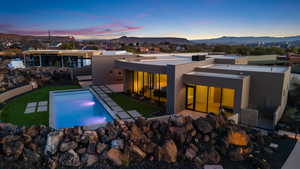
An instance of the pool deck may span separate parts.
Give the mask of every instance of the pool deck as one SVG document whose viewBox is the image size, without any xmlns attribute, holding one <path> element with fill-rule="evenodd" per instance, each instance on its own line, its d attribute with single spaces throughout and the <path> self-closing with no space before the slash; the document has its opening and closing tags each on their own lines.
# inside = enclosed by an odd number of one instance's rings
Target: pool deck
<svg viewBox="0 0 300 169">
<path fill-rule="evenodd" d="M 133 121 L 138 118 L 141 118 L 142 116 L 140 113 L 135 110 L 132 110 L 129 112 L 127 112 L 121 107 L 112 99 L 107 94 L 114 92 L 107 87 L 105 86 L 92 86 L 90 89 L 99 100 L 101 102 L 107 105 L 111 110 L 112 115 L 116 120 Z M 131 112 L 133 111 L 134 111 L 132 115 Z"/>
</svg>

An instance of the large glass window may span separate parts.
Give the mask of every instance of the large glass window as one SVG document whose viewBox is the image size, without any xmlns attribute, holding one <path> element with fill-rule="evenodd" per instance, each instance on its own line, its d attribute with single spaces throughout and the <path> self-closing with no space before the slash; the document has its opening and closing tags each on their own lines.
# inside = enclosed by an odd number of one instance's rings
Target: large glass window
<svg viewBox="0 0 300 169">
<path fill-rule="evenodd" d="M 229 108 L 233 108 L 234 106 L 234 102 L 235 90 L 226 88 L 223 88 L 222 91 L 222 107 Z"/>
<path fill-rule="evenodd" d="M 137 92 L 138 94 L 143 95 L 143 83 L 144 85 L 143 80 L 144 82 L 143 76 L 143 72 L 137 72 L 138 74 L 138 82 L 137 80 L 138 84 L 137 87 L 138 85 Z"/>
<path fill-rule="evenodd" d="M 134 93 L 138 93 L 138 79 L 137 72 L 133 72 L 133 91 Z"/>
<path fill-rule="evenodd" d="M 213 87 L 209 87 L 208 102 L 208 112 L 211 112 L 217 114 L 220 112 L 221 98 L 221 88 Z"/>
<path fill-rule="evenodd" d="M 143 88 L 144 96 L 148 98 L 151 96 L 151 91 L 150 86 L 151 82 L 150 84 L 150 78 L 149 80 L 150 77 L 148 73 L 146 72 L 142 72 L 144 73 L 143 76 L 144 80 L 143 84 L 144 84 Z"/>
<path fill-rule="evenodd" d="M 196 111 L 206 112 L 207 110 L 207 106 L 208 102 L 207 104 L 208 98 L 207 100 L 208 94 L 208 88 L 207 86 L 203 86 L 197 85 L 196 88 L 196 108 L 195 106 Z"/>
<path fill-rule="evenodd" d="M 166 97 L 167 79 L 167 75 L 165 74 L 157 74 L 145 72 L 132 72 L 133 80 L 132 92 L 157 101 L 161 102 L 165 102 L 167 101 Z"/>
<path fill-rule="evenodd" d="M 159 77 L 160 92 L 161 94 L 160 101 L 165 102 L 167 101 L 167 75 L 165 74 L 160 74 Z"/>
<path fill-rule="evenodd" d="M 235 90 L 233 89 L 225 88 L 221 88 L 209 86 L 196 85 L 192 86 L 193 85 L 187 85 L 186 88 L 187 91 L 186 96 L 186 108 L 189 109 L 202 112 L 211 112 L 217 114 L 219 114 L 222 107 L 226 110 L 232 110 L 234 106 L 234 102 Z"/>
</svg>

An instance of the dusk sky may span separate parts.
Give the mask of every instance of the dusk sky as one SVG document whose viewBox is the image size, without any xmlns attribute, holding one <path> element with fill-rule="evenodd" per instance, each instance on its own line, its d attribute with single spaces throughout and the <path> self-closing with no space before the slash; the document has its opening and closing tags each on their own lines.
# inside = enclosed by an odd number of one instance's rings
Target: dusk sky
<svg viewBox="0 0 300 169">
<path fill-rule="evenodd" d="M 96 38 L 100 39 L 124 36 L 153 37 L 181 37 L 189 39 L 201 39 L 214 38 L 224 36 L 287 36 L 300 35 L 300 0 L 104 0 L 1 0 L 0 11 L 0 32 L 33 35 L 46 35 L 49 29 L 55 35 L 71 35 L 77 38 Z"/>
</svg>

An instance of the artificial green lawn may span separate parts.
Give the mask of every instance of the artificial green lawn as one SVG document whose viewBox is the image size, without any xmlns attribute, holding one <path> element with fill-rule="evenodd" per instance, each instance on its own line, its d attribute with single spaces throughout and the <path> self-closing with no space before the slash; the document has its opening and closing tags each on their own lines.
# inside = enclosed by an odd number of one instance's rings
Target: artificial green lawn
<svg viewBox="0 0 300 169">
<path fill-rule="evenodd" d="M 24 114 L 25 109 L 27 104 L 31 102 L 45 101 L 49 101 L 49 91 L 60 90 L 73 89 L 80 88 L 80 86 L 78 85 L 66 85 L 64 86 L 48 86 L 41 88 L 35 90 L 25 94 L 17 97 L 11 100 L 6 104 L 2 110 L 1 114 L 0 119 L 3 122 L 7 122 L 19 125 L 29 126 L 32 125 L 37 125 L 41 124 L 48 125 L 49 116 L 49 112 L 37 112 L 29 114 Z"/>
<path fill-rule="evenodd" d="M 153 115 L 152 113 L 161 111 L 163 109 L 160 107 L 155 105 L 155 104 L 143 101 L 138 100 L 130 96 L 124 95 L 126 94 L 117 93 L 114 93 L 110 94 L 110 97 L 126 111 L 131 110 L 136 110 L 141 113 L 144 117 L 152 117 Z"/>
</svg>

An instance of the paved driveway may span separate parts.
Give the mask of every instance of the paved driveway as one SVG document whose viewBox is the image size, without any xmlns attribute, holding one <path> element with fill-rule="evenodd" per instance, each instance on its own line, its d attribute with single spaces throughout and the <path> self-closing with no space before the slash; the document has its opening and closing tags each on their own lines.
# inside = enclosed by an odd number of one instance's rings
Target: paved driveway
<svg viewBox="0 0 300 169">
<path fill-rule="evenodd" d="M 295 146 L 293 150 L 286 161 L 282 168 L 283 169 L 296 169 L 300 168 L 300 141 L 298 141 Z"/>
</svg>

